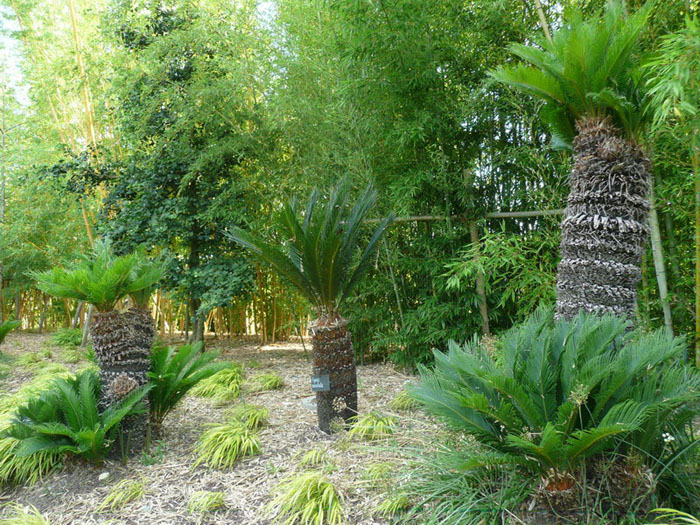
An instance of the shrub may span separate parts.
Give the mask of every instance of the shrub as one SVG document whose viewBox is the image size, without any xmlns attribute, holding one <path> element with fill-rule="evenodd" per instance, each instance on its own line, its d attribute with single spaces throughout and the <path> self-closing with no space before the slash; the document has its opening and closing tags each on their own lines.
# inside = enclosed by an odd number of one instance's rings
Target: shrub
<svg viewBox="0 0 700 525">
<path fill-rule="evenodd" d="M 191 390 L 192 394 L 197 396 L 213 398 L 222 401 L 229 401 L 237 398 L 240 394 L 241 386 L 243 379 L 242 368 L 238 365 L 234 363 L 228 363 L 225 368 L 201 381 Z"/>
<path fill-rule="evenodd" d="M 203 433 L 195 450 L 198 457 L 193 466 L 195 467 L 203 462 L 214 468 L 220 469 L 231 468 L 239 458 L 259 454 L 262 449 L 260 441 L 256 433 L 244 423 L 235 420 L 219 425 L 210 425 L 210 429 Z"/>
<path fill-rule="evenodd" d="M 5 525 L 50 525 L 50 521 L 40 513 L 38 509 L 32 505 L 25 506 L 15 503 L 9 503 L 3 506 L 3 507 L 9 510 L 9 512 L 4 513 L 4 517 L 0 518 L 0 524 Z"/>
<path fill-rule="evenodd" d="M 97 512 L 102 512 L 106 510 L 111 511 L 119 510 L 128 504 L 142 498 L 146 493 L 146 484 L 144 480 L 135 480 L 123 479 L 114 486 L 97 508 Z"/>
<path fill-rule="evenodd" d="M 16 320 L 7 320 L 0 324 L 0 344 L 2 344 L 5 338 L 9 332 L 21 325 L 21 322 Z"/>
<path fill-rule="evenodd" d="M 51 338 L 51 343 L 54 345 L 64 347 L 78 347 L 82 342 L 82 330 L 78 328 L 62 328 L 57 330 Z"/>
<path fill-rule="evenodd" d="M 443 420 L 453 429 L 470 434 L 488 449 L 463 461 L 462 469 L 477 469 L 498 464 L 517 465 L 521 470 L 539 475 L 545 494 L 571 489 L 584 474 L 586 459 L 607 452 L 645 454 L 652 469 L 662 465 L 666 472 L 677 458 L 659 459 L 669 451 L 663 434 L 681 439 L 680 431 L 692 419 L 700 393 L 700 376 L 680 363 L 684 342 L 663 332 L 648 334 L 627 334 L 625 322 L 611 317 L 580 316 L 570 322 L 552 321 L 550 312 L 540 311 L 523 325 L 508 332 L 502 339 L 502 355 L 496 360 L 475 342 L 460 347 L 452 342 L 448 355 L 435 351 L 435 369 L 421 368 L 421 385 L 412 390 L 414 397 L 424 404 L 427 411 Z"/>
<path fill-rule="evenodd" d="M 192 514 L 205 514 L 225 507 L 224 492 L 198 491 L 190 496 L 187 506 L 188 512 Z"/>
<path fill-rule="evenodd" d="M 232 419 L 239 421 L 246 425 L 249 429 L 254 430 L 262 427 L 267 424 L 269 412 L 267 408 L 260 406 L 252 405 L 243 403 L 234 407 L 229 413 Z"/>
<path fill-rule="evenodd" d="M 67 452 L 79 455 L 99 464 L 109 450 L 113 435 L 123 418 L 140 410 L 139 404 L 148 391 L 148 386 L 136 390 L 100 414 L 98 410 L 99 387 L 97 375 L 91 371 L 86 371 L 73 378 L 66 379 L 60 378 L 55 380 L 47 390 L 18 408 L 10 426 L 3 433 L 4 437 L 11 437 L 19 441 L 14 452 L 16 456 L 31 456 L 40 452 L 55 453 Z"/>
<path fill-rule="evenodd" d="M 387 438 L 393 434 L 393 430 L 396 424 L 396 418 L 379 414 L 375 412 L 371 412 L 362 416 L 356 416 L 353 421 L 351 429 L 349 431 L 349 436 L 356 436 L 362 439 L 369 440 L 375 440 Z"/>
<path fill-rule="evenodd" d="M 218 356 L 218 352 L 208 351 L 202 351 L 203 342 L 191 345 L 184 345 L 178 349 L 156 346 L 151 353 L 151 364 L 150 381 L 153 386 L 149 394 L 151 420 L 156 430 L 161 427 L 164 419 L 168 414 L 190 390 L 197 386 L 200 382 L 209 378 L 229 367 L 229 363 L 217 363 L 213 362 Z"/>
<path fill-rule="evenodd" d="M 248 384 L 250 392 L 260 392 L 280 389 L 284 387 L 284 379 L 275 373 L 265 373 L 254 376 L 249 380 Z"/>
<path fill-rule="evenodd" d="M 315 472 L 308 472 L 290 477 L 281 482 L 276 489 L 277 495 L 268 506 L 269 512 L 276 514 L 275 523 L 285 519 L 285 524 L 321 525 L 326 524 L 341 524 L 344 518 L 343 505 L 343 497 L 333 485 L 322 474 Z"/>
</svg>

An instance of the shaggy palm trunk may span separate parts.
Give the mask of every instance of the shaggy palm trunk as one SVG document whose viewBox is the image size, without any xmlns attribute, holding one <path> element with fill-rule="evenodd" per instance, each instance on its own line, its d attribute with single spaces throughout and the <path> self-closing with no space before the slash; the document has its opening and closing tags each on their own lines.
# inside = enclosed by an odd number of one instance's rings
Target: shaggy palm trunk
<svg viewBox="0 0 700 525">
<path fill-rule="evenodd" d="M 317 412 L 319 427 L 324 433 L 332 433 L 332 423 L 346 424 L 352 417 L 357 415 L 358 406 L 356 368 L 350 333 L 347 329 L 347 321 L 341 317 L 319 318 L 311 324 L 310 329 L 312 336 L 312 356 L 314 371 L 314 375 L 328 375 L 330 391 L 316 391 Z"/>
<path fill-rule="evenodd" d="M 638 146 L 620 137 L 617 128 L 606 118 L 589 118 L 577 122 L 578 134 L 574 141 L 574 167 L 570 177 L 570 192 L 562 224 L 561 261 L 558 267 L 556 317 L 569 320 L 581 311 L 600 315 L 609 314 L 633 320 L 637 298 L 637 289 L 641 276 L 641 257 L 648 234 L 648 200 L 650 161 Z"/>
<path fill-rule="evenodd" d="M 137 388 L 147 384 L 150 365 L 150 350 L 155 333 L 154 323 L 149 311 L 133 308 L 123 312 L 112 311 L 95 313 L 91 330 L 93 345 L 100 369 L 101 391 L 100 406 L 101 410 L 120 400 Z M 121 426 L 121 446 L 123 450 L 136 451 L 143 449 L 148 438 L 148 413 L 126 417 Z"/>
</svg>

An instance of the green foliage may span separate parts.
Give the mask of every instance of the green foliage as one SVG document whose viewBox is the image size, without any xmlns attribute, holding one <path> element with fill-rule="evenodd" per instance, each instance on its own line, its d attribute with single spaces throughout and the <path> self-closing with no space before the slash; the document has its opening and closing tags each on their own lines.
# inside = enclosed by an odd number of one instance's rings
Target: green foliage
<svg viewBox="0 0 700 525">
<path fill-rule="evenodd" d="M 256 433 L 246 423 L 234 420 L 220 425 L 210 425 L 210 429 L 204 432 L 200 438 L 195 450 L 197 458 L 193 466 L 196 466 L 204 462 L 213 468 L 220 469 L 232 468 L 237 460 L 243 457 L 260 454 L 262 449 L 261 443 Z"/>
<path fill-rule="evenodd" d="M 299 465 L 303 467 L 308 466 L 316 466 L 324 464 L 328 461 L 327 454 L 327 450 L 324 448 L 312 448 L 303 454 L 299 461 Z"/>
<path fill-rule="evenodd" d="M 200 382 L 209 378 L 230 367 L 228 363 L 214 361 L 218 356 L 218 352 L 212 351 L 202 351 L 203 343 L 197 343 L 176 348 L 159 347 L 152 350 L 151 355 L 151 370 L 149 374 L 150 381 L 153 387 L 149 393 L 151 419 L 156 425 L 160 426 L 167 415 L 191 389 L 195 388 Z"/>
<path fill-rule="evenodd" d="M 454 429 L 468 433 L 489 449 L 464 460 L 463 469 L 476 469 L 500 463 L 514 465 L 544 476 L 551 469 L 560 474 L 572 473 L 588 458 L 614 449 L 623 453 L 628 450 L 647 454 L 652 469 L 666 463 L 665 471 L 673 462 L 662 461 L 665 446 L 664 433 L 680 436 L 685 425 L 692 420 L 700 394 L 700 375 L 679 363 L 685 342 L 661 332 L 627 335 L 625 322 L 611 317 L 580 316 L 570 322 L 552 322 L 551 312 L 541 310 L 523 325 L 511 330 L 501 338 L 502 355 L 496 360 L 475 341 L 462 347 L 452 343 L 448 354 L 435 351 L 435 369 L 421 368 L 422 383 L 411 392 L 429 411 Z"/>
<path fill-rule="evenodd" d="M 0 485 L 16 485 L 25 484 L 32 485 L 38 482 L 47 474 L 51 472 L 61 464 L 62 454 L 54 451 L 46 450 L 29 455 L 17 455 L 17 447 L 21 442 L 11 437 L 1 437 L 0 442 Z"/>
<path fill-rule="evenodd" d="M 285 525 L 322 525 L 327 524 L 332 525 L 342 523 L 344 518 L 343 497 L 330 481 L 318 472 L 307 472 L 300 474 L 296 474 L 282 481 L 276 488 L 277 495 L 270 503 L 268 508 L 275 516 L 275 524 L 284 521 Z"/>
<path fill-rule="evenodd" d="M 14 452 L 17 456 L 31 456 L 41 452 L 56 453 L 69 452 L 83 457 L 95 463 L 100 463 L 109 450 L 112 443 L 113 435 L 122 419 L 141 410 L 140 401 L 147 395 L 149 387 L 144 387 L 136 390 L 100 414 L 98 410 L 99 384 L 97 375 L 91 371 L 86 371 L 73 378 L 66 379 L 60 378 L 55 380 L 47 390 L 18 407 L 11 424 L 4 432 L 4 436 L 14 438 L 19 442 Z"/>
<path fill-rule="evenodd" d="M 405 411 L 413 410 L 421 405 L 414 399 L 410 396 L 406 390 L 403 390 L 393 398 L 389 404 L 390 408 L 394 410 Z"/>
<path fill-rule="evenodd" d="M 225 507 L 224 494 L 223 492 L 204 491 L 197 491 L 192 494 L 187 503 L 187 509 L 190 514 L 204 514 L 216 511 Z"/>
<path fill-rule="evenodd" d="M 274 372 L 255 375 L 251 377 L 247 382 L 247 386 L 251 392 L 258 392 L 274 390 L 278 390 L 284 387 L 284 379 Z"/>
<path fill-rule="evenodd" d="M 297 201 L 293 200 L 285 204 L 282 210 L 275 218 L 274 227 L 283 245 L 268 242 L 240 228 L 232 228 L 229 238 L 250 250 L 253 255 L 270 265 L 302 293 L 318 310 L 319 316 L 337 313 L 342 304 L 367 268 L 379 240 L 393 220 L 393 216 L 382 220 L 375 230 L 355 265 L 352 259 L 359 244 L 362 222 L 376 201 L 376 191 L 369 185 L 354 204 L 350 206 L 350 188 L 348 180 L 344 180 L 332 189 L 324 204 L 318 191 L 313 191 L 305 210 L 303 220 L 299 220 Z"/>
<path fill-rule="evenodd" d="M 15 320 L 6 320 L 0 324 L 0 345 L 2 343 L 9 332 L 21 325 L 21 321 Z"/>
<path fill-rule="evenodd" d="M 368 465 L 365 469 L 362 475 L 363 479 L 376 483 L 387 481 L 391 476 L 392 473 L 396 471 L 397 465 L 391 462 L 375 462 Z"/>
<path fill-rule="evenodd" d="M 3 515 L 0 519 L 0 524 L 5 525 L 50 525 L 50 521 L 40 513 L 38 509 L 32 505 L 25 506 L 17 503 L 9 503 L 4 505 L 3 506 Z"/>
<path fill-rule="evenodd" d="M 51 342 L 53 345 L 70 348 L 79 346 L 82 342 L 82 330 L 78 328 L 61 328 L 55 332 L 51 338 Z"/>
<path fill-rule="evenodd" d="M 406 495 L 399 494 L 389 495 L 378 504 L 375 511 L 380 515 L 392 518 L 404 512 L 411 507 L 411 503 Z"/>
<path fill-rule="evenodd" d="M 143 451 L 141 461 L 143 465 L 148 466 L 158 464 L 162 464 L 164 457 L 164 453 L 165 445 L 163 441 L 158 441 L 155 450 L 152 449 Z"/>
<path fill-rule="evenodd" d="M 649 2 L 631 16 L 621 0 L 608 0 L 605 12 L 584 20 L 583 12 L 577 8 L 569 10 L 565 24 L 552 35 L 552 42 L 542 38 L 536 39 L 536 45 L 512 44 L 510 50 L 530 65 L 521 65 L 499 68 L 491 73 L 492 77 L 546 102 L 542 115 L 551 125 L 556 139 L 568 143 L 574 135 L 574 122 L 580 118 L 612 115 L 623 131 L 633 137 L 640 131 L 644 109 L 639 97 L 639 80 L 634 70 L 633 53 L 647 21 L 653 2 Z"/>
<path fill-rule="evenodd" d="M 371 412 L 364 415 L 355 416 L 348 434 L 352 436 L 367 440 L 375 440 L 384 439 L 392 435 L 397 422 L 396 418 L 392 416 L 385 416 L 375 412 Z"/>
<path fill-rule="evenodd" d="M 146 483 L 144 479 L 137 480 L 123 479 L 116 484 L 102 501 L 96 510 L 100 512 L 108 511 L 113 512 L 119 510 L 130 503 L 141 499 L 146 493 Z"/>
<path fill-rule="evenodd" d="M 221 401 L 230 401 L 236 399 L 240 394 L 243 378 L 242 367 L 234 363 L 226 363 L 226 367 L 204 379 L 200 381 L 191 389 L 191 393 L 196 396 L 212 398 Z"/>
<path fill-rule="evenodd" d="M 659 514 L 653 523 L 661 525 L 687 524 L 688 525 L 700 525 L 700 520 L 687 513 L 673 509 L 663 508 L 654 509 L 652 512 Z M 663 524 L 660 520 L 669 520 L 673 520 Z"/>
<path fill-rule="evenodd" d="M 111 311 L 118 301 L 126 296 L 151 287 L 160 280 L 163 274 L 162 267 L 147 263 L 142 254 L 137 253 L 121 256 L 115 256 L 109 241 L 100 241 L 95 243 L 92 254 L 81 258 L 71 269 L 55 267 L 51 270 L 31 274 L 37 281 L 37 287 L 49 294 L 59 297 L 77 299 L 93 304 L 100 311 Z"/>
<path fill-rule="evenodd" d="M 254 430 L 258 429 L 266 425 L 268 421 L 269 412 L 267 408 L 259 406 L 243 403 L 236 406 L 227 414 L 233 419 L 246 425 L 249 429 Z"/>
</svg>

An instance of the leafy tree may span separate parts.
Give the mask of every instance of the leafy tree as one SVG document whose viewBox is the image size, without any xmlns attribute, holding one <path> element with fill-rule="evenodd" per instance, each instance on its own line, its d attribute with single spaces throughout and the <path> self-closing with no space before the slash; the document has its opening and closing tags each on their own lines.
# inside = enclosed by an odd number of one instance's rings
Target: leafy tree
<svg viewBox="0 0 700 525">
<path fill-rule="evenodd" d="M 254 256 L 268 264 L 298 290 L 315 307 L 317 318 L 310 326 L 313 344 L 313 366 L 316 375 L 328 375 L 330 386 L 329 391 L 318 391 L 316 395 L 319 426 L 326 433 L 331 433 L 331 422 L 339 417 L 346 421 L 357 414 L 357 382 L 351 337 L 341 312 L 349 295 L 367 268 L 380 239 L 392 221 L 392 216 L 382 220 L 361 252 L 356 263 L 354 257 L 361 240 L 361 225 L 376 199 L 376 192 L 369 186 L 359 197 L 354 205 L 350 206 L 349 185 L 345 179 L 332 190 L 326 202 L 322 202 L 320 194 L 316 191 L 312 193 L 302 219 L 300 221 L 296 200 L 287 203 L 275 219 L 275 228 L 283 244 L 271 243 L 240 228 L 232 228 L 229 237 L 249 250 Z"/>
<path fill-rule="evenodd" d="M 545 101 L 542 115 L 550 123 L 555 139 L 566 143 L 574 134 L 574 169 L 570 178 L 570 191 L 562 227 L 561 259 L 557 277 L 557 316 L 569 320 L 580 311 L 606 313 L 633 318 L 637 300 L 637 287 L 641 279 L 640 262 L 648 231 L 647 221 L 650 162 L 635 140 L 643 123 L 644 106 L 633 53 L 640 34 L 646 23 L 651 4 L 629 16 L 622 1 L 610 0 L 603 14 L 584 20 L 581 11 L 572 11 L 565 25 L 554 34 L 551 41 L 540 39 L 535 45 L 512 44 L 511 51 L 528 63 L 500 68 L 491 73 L 494 78 Z"/>
</svg>

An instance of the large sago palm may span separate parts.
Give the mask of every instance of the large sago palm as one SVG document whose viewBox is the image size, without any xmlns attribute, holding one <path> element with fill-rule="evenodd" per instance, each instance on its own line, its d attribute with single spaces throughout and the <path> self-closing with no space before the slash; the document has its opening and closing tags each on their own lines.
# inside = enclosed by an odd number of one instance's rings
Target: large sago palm
<svg viewBox="0 0 700 525">
<path fill-rule="evenodd" d="M 319 426 L 326 433 L 331 433 L 331 423 L 341 419 L 345 422 L 357 414 L 357 382 L 353 348 L 346 320 L 341 313 L 344 302 L 365 271 L 379 240 L 391 222 L 391 216 L 381 221 L 362 250 L 358 249 L 362 240 L 361 223 L 376 200 L 376 192 L 369 186 L 352 206 L 349 201 L 349 188 L 347 182 L 342 182 L 323 200 L 318 191 L 313 192 L 301 219 L 295 199 L 287 203 L 276 217 L 273 225 L 282 244 L 267 241 L 239 228 L 233 228 L 228 237 L 250 250 L 259 259 L 267 263 L 307 298 L 315 308 L 317 317 L 309 326 L 312 337 L 314 376 L 328 376 L 328 390 L 316 391 L 317 411 Z"/>
<path fill-rule="evenodd" d="M 163 275 L 162 267 L 146 259 L 143 253 L 138 252 L 118 257 L 113 254 L 109 242 L 95 242 L 92 254 L 83 258 L 70 268 L 56 267 L 48 271 L 34 274 L 38 288 L 54 296 L 76 299 L 94 305 L 96 310 L 90 329 L 90 334 L 98 363 L 101 386 L 100 409 L 105 410 L 125 397 L 135 389 L 147 383 L 150 366 L 150 351 L 155 333 L 153 320 L 147 306 L 153 288 Z M 137 450 L 143 447 L 148 435 L 148 416 L 131 416 L 122 425 L 123 447 Z M 130 307 L 125 310 L 117 310 L 117 303 L 130 296 Z"/>
<path fill-rule="evenodd" d="M 570 191 L 562 224 L 561 261 L 558 267 L 556 317 L 570 320 L 580 311 L 598 314 L 609 314 L 634 319 L 642 253 L 648 235 L 649 189 L 650 161 L 636 140 L 645 116 L 633 52 L 648 15 L 649 5 L 630 15 L 621 1 L 609 1 L 603 14 L 584 20 L 580 12 L 572 13 L 550 40 L 543 39 L 530 46 L 515 44 L 511 46 L 512 52 L 528 63 L 501 68 L 491 73 L 494 78 L 545 101 L 542 114 L 550 124 L 555 141 L 569 144 L 573 138 L 574 167 L 570 175 Z"/>
</svg>

